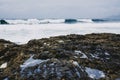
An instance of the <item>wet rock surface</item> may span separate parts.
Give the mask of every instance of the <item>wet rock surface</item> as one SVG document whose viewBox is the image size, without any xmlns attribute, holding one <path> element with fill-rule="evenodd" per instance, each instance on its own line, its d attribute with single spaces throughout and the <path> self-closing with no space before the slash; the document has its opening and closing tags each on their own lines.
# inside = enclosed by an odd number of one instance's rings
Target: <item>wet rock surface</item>
<svg viewBox="0 0 120 80">
<path fill-rule="evenodd" d="M 0 24 L 10 24 L 4 20 L 0 20 Z"/>
<path fill-rule="evenodd" d="M 96 80 L 94 79 L 101 80 L 112 80 L 119 79 L 120 77 L 120 35 L 118 34 L 102 33 L 100 34 L 94 34 L 78 35 L 74 34 L 63 36 L 59 36 L 47 38 L 30 40 L 27 44 L 22 45 L 18 45 L 14 43 L 4 40 L 0 39 L 0 80 L 6 79 L 11 80 Z"/>
</svg>

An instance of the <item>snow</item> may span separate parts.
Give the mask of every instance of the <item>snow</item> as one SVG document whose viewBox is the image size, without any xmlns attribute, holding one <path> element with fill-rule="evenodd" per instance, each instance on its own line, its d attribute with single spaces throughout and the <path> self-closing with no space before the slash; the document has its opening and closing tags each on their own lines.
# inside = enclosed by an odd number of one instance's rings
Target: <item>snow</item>
<svg viewBox="0 0 120 80">
<path fill-rule="evenodd" d="M 40 73 L 42 71 L 38 68 L 34 70 L 34 73 Z"/>
<path fill-rule="evenodd" d="M 83 71 L 82 67 L 79 65 L 77 61 L 73 61 L 73 64 L 78 67 Z"/>
<path fill-rule="evenodd" d="M 97 54 L 90 54 L 92 58 L 99 59 L 100 59 L 99 54 L 100 53 L 95 53 Z M 105 51 L 104 55 L 109 56 L 110 56 L 110 54 L 106 52 Z M 106 59 L 111 59 L 108 57 L 106 57 Z"/>
<path fill-rule="evenodd" d="M 4 63 L 0 66 L 0 68 L 6 68 L 7 66 L 7 62 L 6 62 Z"/>
<path fill-rule="evenodd" d="M 20 66 L 22 69 L 23 70 L 28 67 L 31 67 L 41 63 L 44 62 L 49 61 L 47 60 L 34 59 L 33 58 L 34 55 L 32 55 L 29 59 L 24 62 L 22 66 L 21 64 Z"/>
<path fill-rule="evenodd" d="M 8 78 L 4 78 L 6 79 L 2 79 L 5 80 L 10 80 Z"/>
<path fill-rule="evenodd" d="M 80 51 L 75 50 L 75 54 L 78 55 L 82 52 Z"/>
<path fill-rule="evenodd" d="M 9 44 L 4 44 L 4 47 L 7 47 L 8 45 Z"/>
<path fill-rule="evenodd" d="M 84 53 L 80 53 L 84 56 L 79 57 L 82 58 L 88 58 Z"/>
<path fill-rule="evenodd" d="M 91 58 L 99 59 L 98 54 L 89 54 L 93 57 Z"/>
<path fill-rule="evenodd" d="M 73 64 L 74 65 L 78 67 L 81 68 L 78 63 L 77 61 L 74 61 L 72 62 Z M 77 68 L 75 68 L 76 73 L 80 79 L 80 74 Z"/>
<path fill-rule="evenodd" d="M 12 25 L 0 25 L 0 38 L 3 39 L 9 40 L 16 43 L 23 44 L 27 43 L 29 40 L 33 39 L 48 38 L 52 36 L 66 35 L 71 34 L 83 34 L 98 33 L 115 33 L 120 34 L 120 22 L 113 22 L 111 23 L 84 23 L 68 24 L 61 23 L 57 24 L 35 24 L 31 25 L 27 24 Z M 23 19 L 22 21 L 24 22 Z M 19 20 L 18 22 L 20 22 Z"/>
<path fill-rule="evenodd" d="M 57 41 L 60 43 L 64 43 L 64 41 L 62 40 Z"/>
<path fill-rule="evenodd" d="M 106 52 L 105 51 L 105 55 L 109 56 L 110 54 Z"/>
<path fill-rule="evenodd" d="M 79 66 L 78 62 L 77 61 L 73 61 L 73 63 L 75 66 Z"/>
<path fill-rule="evenodd" d="M 104 72 L 96 69 L 93 69 L 86 67 L 86 70 L 85 70 L 90 78 L 97 79 L 104 78 L 105 76 Z"/>
<path fill-rule="evenodd" d="M 75 54 L 79 55 L 81 54 L 83 55 L 79 58 L 89 58 L 85 55 L 86 54 L 80 51 L 77 51 L 76 49 Z"/>
</svg>

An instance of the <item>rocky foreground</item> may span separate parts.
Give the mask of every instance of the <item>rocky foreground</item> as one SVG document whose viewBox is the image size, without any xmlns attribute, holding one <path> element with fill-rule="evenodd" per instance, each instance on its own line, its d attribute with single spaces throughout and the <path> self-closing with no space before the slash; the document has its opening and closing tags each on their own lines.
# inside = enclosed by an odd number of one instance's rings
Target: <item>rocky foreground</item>
<svg viewBox="0 0 120 80">
<path fill-rule="evenodd" d="M 100 34 L 95 34 L 79 35 L 71 34 L 73 35 L 61 36 L 53 37 L 34 40 L 29 41 L 27 44 L 22 45 L 18 45 L 9 41 L 8 41 L 1 39 L 0 42 L 0 80 L 120 80 L 120 34 L 111 34 L 104 33 Z"/>
</svg>

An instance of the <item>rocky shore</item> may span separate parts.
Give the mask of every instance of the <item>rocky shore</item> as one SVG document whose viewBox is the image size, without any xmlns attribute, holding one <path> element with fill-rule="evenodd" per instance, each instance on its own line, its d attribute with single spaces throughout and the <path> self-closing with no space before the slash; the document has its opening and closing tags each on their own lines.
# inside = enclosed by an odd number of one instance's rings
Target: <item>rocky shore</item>
<svg viewBox="0 0 120 80">
<path fill-rule="evenodd" d="M 8 22 L 4 20 L 0 20 L 0 24 L 10 24 Z"/>
<path fill-rule="evenodd" d="M 74 34 L 63 36 L 59 36 L 47 38 L 30 40 L 27 44 L 19 45 L 16 44 L 6 40 L 0 39 L 0 80 L 119 80 L 120 78 L 120 34 L 102 33 L 100 34 L 92 34 L 80 35 Z"/>
</svg>

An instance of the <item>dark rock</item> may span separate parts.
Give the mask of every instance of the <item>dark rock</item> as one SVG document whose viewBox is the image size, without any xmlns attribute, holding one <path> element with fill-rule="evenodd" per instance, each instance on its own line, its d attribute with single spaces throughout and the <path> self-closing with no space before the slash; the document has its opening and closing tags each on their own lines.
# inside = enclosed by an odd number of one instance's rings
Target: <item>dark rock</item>
<svg viewBox="0 0 120 80">
<path fill-rule="evenodd" d="M 92 19 L 92 21 L 97 22 L 103 22 L 108 20 L 98 19 Z"/>
<path fill-rule="evenodd" d="M 0 20 L 0 24 L 7 24 L 9 23 L 4 20 Z"/>
<path fill-rule="evenodd" d="M 17 45 L 9 41 L 4 40 L 0 39 L 0 65 L 6 62 L 7 62 L 7 67 L 3 69 L 0 68 L 0 79 L 2 80 L 7 77 L 11 80 L 37 80 L 49 80 L 47 79 L 54 80 L 59 80 L 63 79 L 68 80 L 96 80 L 94 79 L 89 77 L 85 69 L 87 67 L 100 70 L 104 72 L 106 77 L 100 78 L 97 80 L 114 80 L 118 78 L 119 78 L 120 74 L 120 35 L 118 34 L 114 34 L 106 33 L 98 34 L 92 33 L 94 34 L 81 35 L 77 35 L 73 34 L 64 36 L 61 36 L 46 38 L 35 40 L 30 40 L 27 44 L 21 45 Z M 48 60 L 42 63 L 27 67 L 26 68 L 22 70 L 20 66 L 21 65 L 27 60 L 31 57 L 32 56 L 33 56 L 32 60 Z"/>
<path fill-rule="evenodd" d="M 65 19 L 65 23 L 76 23 L 78 21 L 75 19 Z"/>
</svg>

